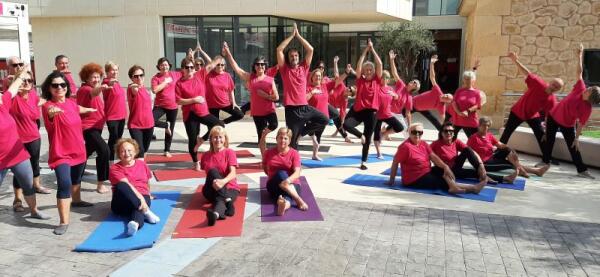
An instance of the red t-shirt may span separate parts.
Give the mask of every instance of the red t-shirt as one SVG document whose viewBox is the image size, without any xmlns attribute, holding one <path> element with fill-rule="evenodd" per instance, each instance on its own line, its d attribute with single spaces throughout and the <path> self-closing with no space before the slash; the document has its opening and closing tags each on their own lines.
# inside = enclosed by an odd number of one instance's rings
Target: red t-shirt
<svg viewBox="0 0 600 277">
<path fill-rule="evenodd" d="M 400 82 L 396 82 L 395 87 L 395 91 L 398 95 L 398 98 L 394 101 L 393 101 L 391 109 L 392 112 L 397 114 L 401 114 L 403 109 L 407 110 L 409 112 L 412 110 L 413 106 L 413 101 L 411 93 L 409 92 L 407 88 L 401 80 Z"/>
<path fill-rule="evenodd" d="M 481 98 L 480 91 L 476 89 L 459 88 L 454 95 L 454 100 L 460 112 L 465 111 L 472 106 L 476 106 L 481 109 Z M 457 115 L 452 117 L 452 122 L 455 126 L 476 128 L 479 124 L 479 118 L 477 112 L 469 112 L 468 116 L 464 117 Z"/>
<path fill-rule="evenodd" d="M 121 179 L 126 178 L 131 185 L 142 195 L 150 195 L 150 191 L 149 187 L 148 182 L 152 176 L 152 174 L 146 163 L 142 160 L 136 158 L 134 165 L 129 167 L 122 165 L 119 163 L 112 164 L 110 168 L 109 179 L 112 186 L 113 194 L 116 186 L 120 181 Z"/>
<path fill-rule="evenodd" d="M 12 105 L 12 93 L 4 93 L 2 96 L 2 104 L 0 104 L 0 135 L 0 160 L 0 170 L 9 168 L 30 158 L 29 154 L 24 147 L 23 143 L 19 137 L 16 123 L 9 111 Z"/>
<path fill-rule="evenodd" d="M 104 102 L 101 95 L 93 97 L 91 93 L 93 89 L 89 84 L 83 84 L 77 93 L 77 104 L 83 107 L 98 109 L 94 112 L 81 115 L 82 127 L 84 131 L 91 128 L 102 130 L 104 126 L 106 119 L 104 109 Z"/>
<path fill-rule="evenodd" d="M 266 75 L 270 77 L 275 77 L 278 73 L 279 71 L 277 66 L 273 66 L 271 67 L 267 69 L 266 68 L 265 75 Z"/>
<path fill-rule="evenodd" d="M 252 74 L 249 81 L 250 99 L 251 104 L 250 106 L 251 110 L 250 111 L 252 116 L 264 116 L 275 112 L 275 106 L 274 102 L 263 98 L 258 95 L 258 90 L 261 90 L 271 95 L 273 94 L 273 84 L 274 80 L 273 77 L 267 76 L 260 80 L 255 76 L 257 75 Z"/>
<path fill-rule="evenodd" d="M 577 119 L 581 125 L 585 125 L 591 116 L 592 106 L 589 102 L 582 99 L 582 94 L 587 89 L 582 79 L 579 79 L 574 86 L 571 92 L 550 111 L 550 114 L 555 121 L 561 126 L 566 127 L 574 127 L 576 124 Z"/>
<path fill-rule="evenodd" d="M 76 102 L 70 99 L 66 99 L 64 103 L 48 101 L 42 107 L 42 113 L 44 120 L 44 125 L 48 132 L 49 146 L 49 153 L 48 164 L 52 170 L 61 164 L 66 163 L 71 166 L 78 165 L 86 161 L 86 155 L 85 142 L 83 138 L 82 127 L 82 122 L 79 115 L 79 108 Z M 56 113 L 51 120 L 48 115 L 48 109 L 53 106 L 60 108 L 63 112 Z"/>
<path fill-rule="evenodd" d="M 284 98 L 284 106 L 299 106 L 308 104 L 306 97 L 307 85 L 307 78 L 310 72 L 309 69 L 309 65 L 303 60 L 296 68 L 292 68 L 285 64 L 279 69 L 281 75 L 285 97 Z"/>
<path fill-rule="evenodd" d="M 230 167 L 233 166 L 237 168 L 238 166 L 237 158 L 234 150 L 227 148 L 225 148 L 220 151 L 216 152 L 209 151 L 204 153 L 203 154 L 200 162 L 201 168 L 207 172 L 212 169 L 217 169 L 220 175 L 224 178 L 231 172 Z M 240 189 L 237 183 L 237 179 L 235 178 L 226 184 L 227 189 L 233 189 L 239 191 Z"/>
<path fill-rule="evenodd" d="M 444 115 L 446 111 L 446 106 L 441 100 L 443 93 L 441 89 L 438 85 L 434 85 L 431 90 L 420 94 L 413 97 L 413 106 L 416 111 L 420 111 L 437 110 L 440 116 Z"/>
<path fill-rule="evenodd" d="M 262 160 L 263 167 L 267 167 L 268 178 L 271 179 L 275 175 L 277 171 L 281 170 L 285 170 L 290 176 L 294 171 L 294 169 L 301 166 L 300 156 L 297 150 L 290 148 L 288 152 L 284 154 L 283 153 L 279 153 L 276 147 L 266 150 Z"/>
<path fill-rule="evenodd" d="M 309 105 L 315 108 L 322 113 L 329 119 L 328 104 L 329 106 L 329 96 L 328 92 L 332 87 L 335 83 L 330 82 L 325 84 L 321 84 L 320 87 L 316 87 L 310 86 L 307 87 L 308 92 L 319 92 L 312 95 L 308 101 Z"/>
<path fill-rule="evenodd" d="M 521 96 L 511 109 L 512 114 L 513 113 L 522 120 L 527 120 L 538 117 L 540 116 L 539 111 L 545 111 L 547 113 L 557 104 L 557 100 L 554 94 L 549 94 L 544 91 L 548 88 L 548 84 L 538 76 L 532 73 L 531 73 L 526 76 L 525 82 L 528 88 L 526 92 Z"/>
<path fill-rule="evenodd" d="M 104 89 L 102 92 L 105 105 L 105 112 L 108 121 L 119 120 L 125 119 L 127 114 L 125 96 L 125 92 L 118 81 L 113 83 L 112 88 Z M 104 79 L 102 84 L 109 84 L 110 79 Z"/>
<path fill-rule="evenodd" d="M 182 75 L 180 71 L 170 71 L 166 74 L 162 76 L 159 72 L 153 76 L 151 80 L 151 86 L 154 87 L 159 85 L 163 82 L 166 77 L 171 77 L 172 81 L 167 85 L 161 91 L 157 93 L 154 102 L 154 106 L 172 110 L 179 108 L 176 101 L 175 92 L 176 84 Z"/>
<path fill-rule="evenodd" d="M 343 82 L 342 82 L 337 85 L 331 90 L 330 91 L 330 96 L 329 101 L 335 108 L 339 108 L 340 110 L 340 117 L 342 120 L 345 116 L 348 103 L 348 99 L 344 96 L 344 94 L 347 88 Z"/>
<path fill-rule="evenodd" d="M 127 94 L 128 104 L 130 112 L 128 122 L 128 128 L 133 129 L 146 129 L 154 127 L 154 120 L 152 110 L 152 102 L 150 94 L 144 86 L 140 86 L 137 93 L 134 93 L 130 86 L 128 89 Z"/>
<path fill-rule="evenodd" d="M 226 72 L 219 74 L 212 70 L 206 77 L 206 99 L 208 108 L 222 108 L 227 107 L 232 105 L 229 97 L 230 93 L 234 90 L 234 82 L 230 74 Z"/>
<path fill-rule="evenodd" d="M 387 86 L 382 87 L 381 91 L 379 95 L 379 99 L 380 105 L 376 115 L 378 120 L 381 120 L 393 117 L 392 110 L 391 112 L 392 102 L 394 101 L 393 97 L 391 93 L 394 93 L 393 88 L 389 86 L 385 85 Z"/>
<path fill-rule="evenodd" d="M 203 68 L 194 74 L 192 78 L 186 80 L 182 78 L 177 81 L 176 88 L 176 100 L 185 99 L 189 99 L 194 98 L 198 96 L 202 96 L 206 99 L 206 88 L 205 86 L 206 70 L 207 69 Z M 208 107 L 206 101 L 202 103 L 197 103 L 186 105 L 182 105 L 183 120 L 187 121 L 188 118 L 191 111 L 198 116 L 201 117 L 205 116 L 209 114 Z"/>
<path fill-rule="evenodd" d="M 18 134 L 23 143 L 28 143 L 41 138 L 36 120 L 40 119 L 40 110 L 38 106 L 39 98 L 35 90 L 33 88 L 28 94 L 28 98 L 27 100 L 17 94 L 12 100 L 12 104 L 10 109 L 10 113 L 16 122 Z"/>
<path fill-rule="evenodd" d="M 394 158 L 395 161 L 399 163 L 402 169 L 402 181 L 403 185 L 409 185 L 431 171 L 430 155 L 432 151 L 428 144 L 424 141 L 420 141 L 418 145 L 413 144 L 410 140 L 406 140 L 401 144 L 400 144 Z"/>
<path fill-rule="evenodd" d="M 77 97 L 78 89 L 74 80 L 72 76 L 72 73 L 68 72 L 70 73 L 63 73 L 63 74 L 69 83 L 69 88 L 70 86 L 71 93 L 70 97 L 74 97 L 73 98 Z"/>
<path fill-rule="evenodd" d="M 353 107 L 354 111 L 360 111 L 364 109 L 371 109 L 378 110 L 379 106 L 379 99 L 378 95 L 381 89 L 381 78 L 375 75 L 371 80 L 367 80 L 362 76 L 356 80 L 357 93 L 354 106 Z"/>
<path fill-rule="evenodd" d="M 442 139 L 438 139 L 431 144 L 431 148 L 434 153 L 447 165 L 451 168 L 454 166 L 456 158 L 459 154 L 461 152 L 468 146 L 460 140 L 458 138 L 450 144 L 446 144 Z"/>
<path fill-rule="evenodd" d="M 466 144 L 473 149 L 481 158 L 483 162 L 488 161 L 493 155 L 494 150 L 494 146 L 495 146 L 499 143 L 492 133 L 488 132 L 484 137 L 476 133 L 470 136 Z"/>
</svg>

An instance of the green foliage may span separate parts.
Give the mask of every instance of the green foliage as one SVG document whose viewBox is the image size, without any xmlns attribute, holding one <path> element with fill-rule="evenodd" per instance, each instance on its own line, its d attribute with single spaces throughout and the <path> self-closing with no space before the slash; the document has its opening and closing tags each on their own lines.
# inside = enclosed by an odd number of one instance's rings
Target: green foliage
<svg viewBox="0 0 600 277">
<path fill-rule="evenodd" d="M 384 23 L 379 26 L 382 36 L 377 45 L 378 50 L 382 57 L 387 57 L 389 50 L 394 50 L 397 54 L 397 66 L 400 76 L 405 80 L 410 80 L 414 75 L 415 67 L 420 55 L 427 55 L 436 49 L 432 32 L 416 22 L 409 21 L 398 23 Z"/>
<path fill-rule="evenodd" d="M 593 130 L 585 131 L 585 129 L 582 133 L 583 136 L 587 137 L 596 138 L 600 138 L 600 131 L 598 130 Z"/>
</svg>

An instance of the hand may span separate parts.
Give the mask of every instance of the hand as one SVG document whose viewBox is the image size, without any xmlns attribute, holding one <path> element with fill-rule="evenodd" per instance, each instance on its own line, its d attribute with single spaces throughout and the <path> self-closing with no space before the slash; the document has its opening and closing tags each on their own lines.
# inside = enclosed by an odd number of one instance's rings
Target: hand
<svg viewBox="0 0 600 277">
<path fill-rule="evenodd" d="M 139 210 L 143 212 L 146 212 L 149 208 L 144 198 L 140 198 L 140 201 L 141 203 L 138 209 Z"/>
<path fill-rule="evenodd" d="M 164 84 L 168 84 L 172 83 L 173 79 L 170 77 L 166 77 L 163 81 Z"/>
<path fill-rule="evenodd" d="M 194 51 L 190 48 L 188 48 L 187 53 L 187 57 L 189 58 L 193 58 L 194 54 Z"/>
<path fill-rule="evenodd" d="M 238 105 L 234 103 L 233 105 L 232 103 L 232 108 L 234 109 L 241 110 L 241 109 Z"/>
<path fill-rule="evenodd" d="M 583 53 L 584 49 L 584 45 L 581 43 L 580 43 L 577 50 L 576 51 L 579 56 L 581 56 Z"/>
<path fill-rule="evenodd" d="M 194 102 L 195 103 L 196 103 L 200 104 L 205 102 L 205 100 L 203 96 L 198 96 L 193 98 Z"/>
<path fill-rule="evenodd" d="M 468 117 L 468 113 L 469 114 L 468 110 L 464 110 L 466 111 L 462 111 L 461 113 L 457 114 L 462 117 Z"/>
<path fill-rule="evenodd" d="M 320 94 L 323 92 L 319 89 L 315 88 L 309 92 L 314 95 L 315 94 Z"/>
<path fill-rule="evenodd" d="M 518 55 L 514 52 L 510 52 L 509 51 L 508 56 L 513 62 L 516 62 L 518 59 Z"/>
<path fill-rule="evenodd" d="M 101 90 L 104 90 L 102 91 L 109 89 L 113 88 L 111 87 L 113 86 L 109 86 L 108 84 L 101 84 L 100 86 Z"/>
<path fill-rule="evenodd" d="M 430 60 L 431 65 L 432 64 L 434 64 L 438 61 L 438 57 L 437 55 L 433 55 Z"/>
<path fill-rule="evenodd" d="M 265 139 L 266 137 L 270 132 L 271 131 L 267 128 L 266 128 L 262 130 L 261 136 L 261 140 Z"/>
<path fill-rule="evenodd" d="M 391 50 L 390 50 L 388 54 L 389 56 L 390 61 L 396 60 L 394 59 L 398 56 L 397 55 L 393 49 Z"/>
<path fill-rule="evenodd" d="M 447 167 L 444 170 L 443 178 L 444 176 L 444 178 L 448 178 L 452 180 L 455 180 L 455 177 L 453 173 L 450 169 L 451 168 Z"/>
<path fill-rule="evenodd" d="M 223 42 L 222 50 L 222 54 L 224 57 L 228 57 L 230 56 L 230 52 L 227 42 Z"/>
<path fill-rule="evenodd" d="M 53 114 L 62 113 L 63 111 L 63 110 L 56 106 L 50 106 L 48 110 L 49 114 Z"/>
<path fill-rule="evenodd" d="M 195 49 L 197 51 L 202 51 L 202 49 L 199 41 L 197 41 L 197 45 Z"/>
<path fill-rule="evenodd" d="M 370 49 L 373 49 L 373 44 L 370 38 L 369 38 L 367 43 L 367 47 Z"/>
<path fill-rule="evenodd" d="M 133 83 L 129 85 L 130 88 L 137 91 L 139 89 L 139 85 L 137 84 Z"/>
<path fill-rule="evenodd" d="M 394 181 L 393 180 L 389 180 L 385 182 L 385 185 L 389 186 L 393 186 L 394 185 Z"/>
<path fill-rule="evenodd" d="M 339 56 L 336 55 L 335 57 L 334 55 L 333 62 L 337 64 L 339 60 Z"/>
<path fill-rule="evenodd" d="M 576 137 L 573 142 L 571 146 L 573 148 L 574 148 L 575 151 L 579 151 L 579 139 L 580 138 Z"/>
<path fill-rule="evenodd" d="M 298 28 L 296 23 L 294 21 L 293 26 L 293 36 L 298 36 L 299 34 Z"/>
<path fill-rule="evenodd" d="M 97 112 L 97 109 L 93 108 L 86 108 L 85 113 L 88 113 Z"/>
<path fill-rule="evenodd" d="M 227 184 L 222 180 L 224 179 L 216 179 L 212 181 L 214 182 L 213 183 L 212 185 L 215 190 L 219 190 L 225 186 Z"/>
</svg>

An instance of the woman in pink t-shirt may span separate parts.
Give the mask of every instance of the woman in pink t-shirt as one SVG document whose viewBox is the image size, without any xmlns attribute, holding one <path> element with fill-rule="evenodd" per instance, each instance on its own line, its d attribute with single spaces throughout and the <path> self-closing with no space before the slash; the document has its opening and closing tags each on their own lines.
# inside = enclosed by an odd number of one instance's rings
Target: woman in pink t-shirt
<svg viewBox="0 0 600 277">
<path fill-rule="evenodd" d="M 82 122 L 79 114 L 85 114 L 99 112 L 95 109 L 79 106 L 70 96 L 70 87 L 67 79 L 62 73 L 55 71 L 47 76 L 41 87 L 42 97 L 48 101 L 42 107 L 42 114 L 44 121 L 44 125 L 48 132 L 49 149 L 48 166 L 55 171 L 57 182 L 57 203 L 60 219 L 60 225 L 54 229 L 54 234 L 61 235 L 67 231 L 69 222 L 70 207 L 88 207 L 94 205 L 81 200 L 80 186 L 86 162 L 86 147 L 82 131 Z"/>
<path fill-rule="evenodd" d="M 153 114 L 156 127 L 165 129 L 164 156 L 171 157 L 170 150 L 174 130 L 178 112 L 178 104 L 176 103 L 175 92 L 175 87 L 176 83 L 181 77 L 181 72 L 177 71 L 170 71 L 171 67 L 169 60 L 165 57 L 158 58 L 156 68 L 160 71 L 151 78 L 151 90 L 156 96 L 154 101 Z M 160 117 L 166 116 L 166 121 L 160 121 Z"/>
<path fill-rule="evenodd" d="M 408 128 L 409 138 L 399 146 L 392 163 L 390 178 L 386 184 L 393 187 L 399 164 L 402 169 L 402 186 L 424 189 L 441 189 L 453 194 L 466 193 L 473 193 L 478 194 L 485 185 L 485 181 L 475 185 L 467 185 L 456 182 L 454 174 L 449 166 L 442 161 L 431 149 L 427 142 L 420 139 L 423 134 L 423 125 L 420 123 L 414 123 Z M 430 166 L 432 161 L 435 167 Z"/>
<path fill-rule="evenodd" d="M 310 80 L 310 84 L 307 88 L 306 97 L 309 105 L 313 107 L 327 117 L 327 119 L 338 119 L 339 115 L 333 107 L 330 108 L 333 113 L 330 113 L 329 96 L 328 91 L 332 89 L 335 85 L 335 82 L 322 83 L 323 77 L 323 71 L 319 69 L 314 69 L 309 76 Z M 309 135 L 312 137 L 313 147 L 313 152 L 312 159 L 318 161 L 322 160 L 318 155 L 319 145 L 320 147 L 321 137 L 325 129 L 326 125 L 319 127 L 316 131 L 309 133 L 303 133 L 302 136 Z"/>
<path fill-rule="evenodd" d="M 228 216 L 234 216 L 235 212 L 235 208 L 234 203 L 240 192 L 236 177 L 236 169 L 238 165 L 235 151 L 229 148 L 229 138 L 224 128 L 220 126 L 215 126 L 210 132 L 209 139 L 210 147 L 209 151 L 204 153 L 201 158 L 201 167 L 206 173 L 206 179 L 202 191 L 204 197 L 213 204 L 213 208 L 207 211 L 208 225 L 213 226 L 217 219 L 223 220 Z"/>
<path fill-rule="evenodd" d="M 235 85 L 233 79 L 229 73 L 225 71 L 226 67 L 226 60 L 221 56 L 216 56 L 213 60 L 217 62 L 215 68 L 207 74 L 206 81 L 207 104 L 212 115 L 219 118 L 220 110 L 231 115 L 222 121 L 227 124 L 243 119 L 244 115 L 236 103 L 234 93 Z"/>
<path fill-rule="evenodd" d="M 102 93 L 105 105 L 106 123 L 109 134 L 108 142 L 107 144 L 109 148 L 109 157 L 110 161 L 114 161 L 114 146 L 117 140 L 121 138 L 123 134 L 125 125 L 125 119 L 127 115 L 126 100 L 126 94 L 124 89 L 123 89 L 118 81 L 119 66 L 115 63 L 109 60 L 105 65 L 106 77 L 102 82 L 102 84 L 107 86 L 107 88 L 103 89 Z"/>
<path fill-rule="evenodd" d="M 153 134 L 155 125 L 152 110 L 152 101 L 151 96 L 144 85 L 144 79 L 145 71 L 140 65 L 133 65 L 128 71 L 128 75 L 132 82 L 128 87 L 127 92 L 127 96 L 130 114 L 129 113 L 128 127 L 131 138 L 135 139 L 139 146 L 139 158 L 144 158 L 146 153 L 149 149 Z"/>
<path fill-rule="evenodd" d="M 112 190 L 111 211 L 127 219 L 127 229 L 126 233 L 129 237 L 135 235 L 138 230 L 143 227 L 145 221 L 152 224 L 159 222 L 160 218 L 150 210 L 151 202 L 150 190 L 148 182 L 152 175 L 150 170 L 145 162 L 141 159 L 135 159 L 139 154 L 139 146 L 135 140 L 128 138 L 118 140 L 115 146 L 115 151 L 118 158 L 119 162 L 112 165 L 110 169 L 110 182 L 112 185 Z"/>
<path fill-rule="evenodd" d="M 280 127 L 276 136 L 276 146 L 267 150 L 266 141 L 267 131 L 263 132 L 259 145 L 262 157 L 262 164 L 264 171 L 267 175 L 267 190 L 273 199 L 277 204 L 277 215 L 282 216 L 291 206 L 293 200 L 297 208 L 303 211 L 307 211 L 309 207 L 301 197 L 300 185 L 297 184 L 297 180 L 300 176 L 301 172 L 301 167 L 300 156 L 297 150 L 290 147 L 290 143 L 292 138 L 292 131 L 286 127 Z"/>
<path fill-rule="evenodd" d="M 96 109 L 97 112 L 81 115 L 81 120 L 83 135 L 85 141 L 86 157 L 88 158 L 96 151 L 97 187 L 96 191 L 99 193 L 106 193 L 110 190 L 104 186 L 104 182 L 108 180 L 110 157 L 108 145 L 102 137 L 102 131 L 106 120 L 104 104 L 103 98 L 101 94 L 103 90 L 108 89 L 108 84 L 102 84 L 101 79 L 103 72 L 103 68 L 99 65 L 95 63 L 88 63 L 82 67 L 79 73 L 80 79 L 84 82 L 77 92 L 77 104 L 83 107 Z"/>
<path fill-rule="evenodd" d="M 340 75 L 339 72 L 338 65 L 339 57 L 335 56 L 333 59 L 334 67 L 333 66 L 334 74 L 334 79 L 332 80 L 328 78 L 332 84 L 328 84 L 328 111 L 329 117 L 333 122 L 336 129 L 335 134 L 340 133 L 347 143 L 352 143 L 352 142 L 347 133 L 342 126 L 346 115 L 348 91 L 344 83 L 348 75 L 351 73 L 352 69 L 350 64 L 347 65 L 344 73 Z M 317 68 L 323 72 L 325 69 Z M 341 110 L 338 112 L 338 108 Z"/>
<path fill-rule="evenodd" d="M 383 159 L 380 149 L 382 136 L 385 137 L 395 133 L 401 132 L 404 128 L 401 123 L 393 114 L 391 110 L 392 103 L 399 97 L 392 87 L 388 86 L 388 83 L 391 76 L 387 70 L 384 70 L 382 77 L 382 87 L 378 97 L 379 99 L 380 105 L 376 115 L 377 121 L 374 130 L 374 142 L 378 159 Z M 388 128 L 382 130 L 382 124 L 385 122 L 388 126 Z"/>
<path fill-rule="evenodd" d="M 394 90 L 398 97 L 392 102 L 391 111 L 398 120 L 402 122 L 406 121 L 406 126 L 410 126 L 412 122 L 412 116 L 411 111 L 413 108 L 413 102 L 412 95 L 417 93 L 420 89 L 420 82 L 418 79 L 414 79 L 405 84 L 398 73 L 395 60 L 397 54 L 392 50 L 388 52 L 390 60 L 390 71 L 395 81 Z M 389 140 L 389 136 L 385 134 L 384 138 Z M 385 130 L 391 130 L 390 125 Z"/>
<path fill-rule="evenodd" d="M 583 69 L 582 65 L 583 53 L 583 44 L 577 50 L 578 60 L 577 75 L 578 79 L 570 93 L 557 105 L 552 109 L 547 117 L 545 140 L 546 141 L 543 153 L 543 162 L 548 165 L 551 159 L 556 135 L 559 129 L 562 133 L 573 162 L 575 164 L 579 177 L 591 179 L 596 179 L 589 172 L 582 159 L 579 147 L 579 138 L 592 113 L 592 105 L 598 105 L 600 102 L 600 87 L 594 86 L 587 88 L 583 80 Z"/>
<path fill-rule="evenodd" d="M 481 96 L 482 95 L 481 91 L 475 88 L 476 75 L 475 71 L 468 70 L 463 73 L 463 87 L 457 89 L 454 95 L 454 100 L 451 105 L 451 109 L 453 110 L 451 120 L 455 127 L 455 138 L 462 128 L 463 129 L 468 138 L 473 134 L 477 132 L 478 123 L 479 119 L 478 110 L 480 110 L 483 104 Z"/>
<path fill-rule="evenodd" d="M 432 88 L 431 90 L 424 92 L 413 97 L 413 108 L 412 112 L 418 112 L 420 113 L 433 124 L 438 131 L 442 129 L 442 122 L 445 122 L 447 106 L 453 101 L 453 96 L 450 94 L 444 94 L 438 85 L 436 80 L 435 69 L 435 64 L 438 60 L 437 55 L 433 55 L 430 60 L 429 71 L 429 78 L 431 82 Z M 438 113 L 440 119 L 437 118 L 430 112 L 435 109 Z"/>
</svg>

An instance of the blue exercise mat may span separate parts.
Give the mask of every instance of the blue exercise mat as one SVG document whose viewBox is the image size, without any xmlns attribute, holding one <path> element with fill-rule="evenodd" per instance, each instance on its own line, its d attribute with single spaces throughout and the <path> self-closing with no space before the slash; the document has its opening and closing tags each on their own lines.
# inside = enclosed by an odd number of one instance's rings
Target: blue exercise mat
<svg viewBox="0 0 600 277">
<path fill-rule="evenodd" d="M 336 167 L 340 166 L 359 165 L 361 162 L 361 155 L 354 155 L 352 156 L 340 156 L 324 158 L 322 161 L 318 161 L 310 159 L 302 159 L 302 165 L 311 168 Z M 370 154 L 367 161 L 369 163 L 388 161 L 393 161 L 393 155 L 384 154 L 382 159 L 378 159 L 375 154 Z"/>
<path fill-rule="evenodd" d="M 97 227 L 84 242 L 76 246 L 74 251 L 81 252 L 119 252 L 139 249 L 152 247 L 155 242 L 159 237 L 162 230 L 165 225 L 172 210 L 180 196 L 180 192 L 176 191 L 162 191 L 152 193 L 155 197 L 151 204 L 151 210 L 160 218 L 160 222 L 153 224 L 146 223 L 135 235 L 130 237 L 126 235 L 126 223 L 125 219 L 112 213 L 103 221 Z"/>
<path fill-rule="evenodd" d="M 497 194 L 497 189 L 485 187 L 479 194 L 451 194 L 441 189 L 421 189 L 406 187 L 401 184 L 397 176 L 394 186 L 390 187 L 385 184 L 389 179 L 389 177 L 381 175 L 376 175 L 354 174 L 354 175 L 344 180 L 342 183 L 359 186 L 373 187 L 397 190 L 404 191 L 408 191 L 427 194 L 439 195 L 460 198 L 490 202 L 494 202 Z"/>
<path fill-rule="evenodd" d="M 489 184 L 487 186 L 498 188 L 506 189 L 510 189 L 524 191 L 526 182 L 526 180 L 522 178 L 516 178 L 513 184 L 507 183 Z M 468 179 L 457 179 L 457 182 L 469 184 L 474 184 L 478 183 L 478 180 Z M 389 176 L 391 172 L 391 168 L 389 168 L 384 171 L 380 174 Z M 401 176 L 401 169 L 402 168 L 398 167 L 397 174 L 396 176 Z"/>
</svg>

